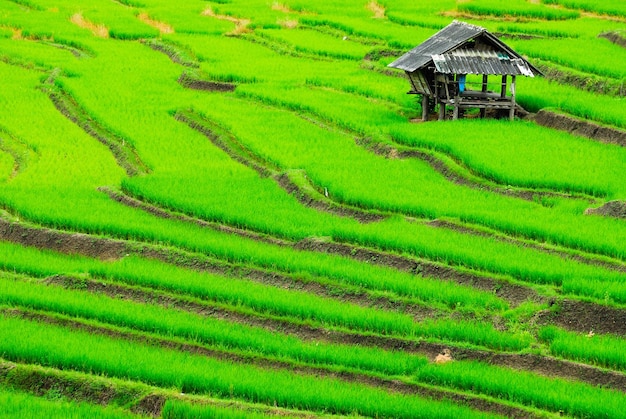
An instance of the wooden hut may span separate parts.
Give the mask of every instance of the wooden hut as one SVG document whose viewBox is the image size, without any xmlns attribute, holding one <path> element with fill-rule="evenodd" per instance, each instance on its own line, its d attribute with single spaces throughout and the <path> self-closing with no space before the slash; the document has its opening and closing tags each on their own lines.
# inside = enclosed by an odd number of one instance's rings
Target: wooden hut
<svg viewBox="0 0 626 419">
<path fill-rule="evenodd" d="M 444 119 L 447 105 L 454 107 L 453 119 L 458 119 L 460 109 L 480 108 L 481 118 L 485 116 L 486 109 L 495 109 L 507 111 L 511 120 L 515 115 L 515 82 L 518 75 L 531 77 L 542 74 L 539 70 L 484 28 L 456 20 L 390 64 L 389 67 L 405 70 L 411 84 L 411 89 L 408 94 L 422 94 L 423 119 L 427 121 L 430 110 L 439 104 L 439 120 Z M 489 76 L 500 76 L 499 91 L 488 91 Z M 478 89 L 472 89 L 473 85 L 467 83 L 468 76 L 478 79 Z"/>
</svg>

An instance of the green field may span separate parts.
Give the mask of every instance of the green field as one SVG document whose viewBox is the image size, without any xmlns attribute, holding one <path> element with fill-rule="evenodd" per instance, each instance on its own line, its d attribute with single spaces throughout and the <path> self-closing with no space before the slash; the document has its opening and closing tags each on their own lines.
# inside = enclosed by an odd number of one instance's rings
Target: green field
<svg viewBox="0 0 626 419">
<path fill-rule="evenodd" d="M 626 418 L 626 9 L 621 1 L 553 0 L 378 1 L 102 0 L 0 0 L 0 311 L 0 417 L 157 417 L 170 418 L 353 417 L 392 418 L 549 417 Z M 546 76 L 518 79 L 517 101 L 526 111 L 513 120 L 481 119 L 470 111 L 462 121 L 422 121 L 419 97 L 411 96 L 405 75 L 386 66 L 455 19 L 483 26 L 539 67 Z M 539 111 L 570 121 L 550 129 L 533 116 Z"/>
</svg>

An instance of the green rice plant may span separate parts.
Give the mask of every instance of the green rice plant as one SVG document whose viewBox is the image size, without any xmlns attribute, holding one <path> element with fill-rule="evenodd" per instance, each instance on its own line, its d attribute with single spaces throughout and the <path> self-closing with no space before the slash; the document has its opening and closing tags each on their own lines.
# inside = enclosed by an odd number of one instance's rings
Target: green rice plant
<svg viewBox="0 0 626 419">
<path fill-rule="evenodd" d="M 558 20 L 575 19 L 579 17 L 580 13 L 576 11 L 550 8 L 540 4 L 535 4 L 522 0 L 508 1 L 506 5 L 499 1 L 495 0 L 472 0 L 470 1 L 461 3 L 457 5 L 457 9 L 462 12 L 466 12 L 478 15 L 485 15 L 506 16 L 552 20 Z"/>
<path fill-rule="evenodd" d="M 282 29 L 265 30 L 261 32 L 262 36 L 288 43 L 294 46 L 295 50 L 299 52 L 315 54 L 320 56 L 340 59 L 361 60 L 372 47 L 353 42 L 347 36 L 345 39 L 324 34 L 313 30 L 301 28 L 299 29 L 286 30 Z"/>
<path fill-rule="evenodd" d="M 133 418 L 141 417 L 119 409 L 107 407 L 92 405 L 85 403 L 78 403 L 62 400 L 55 400 L 53 393 L 49 393 L 48 398 L 37 397 L 20 391 L 4 388 L 0 386 L 0 416 L 8 419 L 39 418 L 44 417 L 52 419 L 75 419 L 108 418 L 112 419 Z"/>
<path fill-rule="evenodd" d="M 303 320 L 316 320 L 326 325 L 352 328 L 376 333 L 415 337 L 421 336 L 470 342 L 477 345 L 513 350 L 524 348 L 529 344 L 528 337 L 498 332 L 489 324 L 477 321 L 472 322 L 466 321 L 429 320 L 417 323 L 408 315 L 361 307 L 353 304 L 340 302 L 295 291 L 287 291 L 232 278 L 226 280 L 215 275 L 191 272 L 158 262 L 145 261 L 126 257 L 121 264 L 103 270 L 92 270 L 93 274 L 132 284 L 163 289 L 229 304 L 247 305 L 257 311 L 297 317 Z"/>
<path fill-rule="evenodd" d="M 184 224 L 165 220 L 155 223 L 154 217 L 134 211 L 108 201 L 105 197 L 93 190 L 95 186 L 120 181 L 109 175 L 111 169 L 106 164 L 107 160 L 98 160 L 98 170 L 92 171 L 94 161 L 81 159 L 80 154 L 72 159 L 72 164 L 60 171 L 54 167 L 42 165 L 35 170 L 18 177 L 11 187 L 4 188 L 5 203 L 14 208 L 20 208 L 21 214 L 38 221 L 88 232 L 107 232 L 121 238 L 140 237 L 144 240 L 165 240 L 196 251 L 202 249 L 212 253 L 217 253 L 232 260 L 241 260 L 248 247 L 254 255 L 254 259 L 259 260 L 259 255 L 264 253 L 268 266 L 276 264 L 275 249 L 260 250 L 264 247 L 251 243 L 243 244 L 238 240 L 224 241 L 223 235 L 206 231 L 200 231 Z M 46 173 L 45 177 L 56 185 L 73 184 L 71 198 L 67 200 L 66 192 L 60 192 L 56 207 L 51 203 L 55 202 L 54 195 L 45 187 L 47 199 L 45 212 L 41 212 L 39 204 L 42 194 L 35 188 L 24 186 L 38 183 L 38 173 Z M 49 138 L 50 131 L 47 126 L 39 126 L 31 124 L 15 124 L 15 131 L 23 137 L 39 141 L 33 143 L 46 152 L 53 149 L 42 140 Z M 79 139 L 71 140 L 76 133 L 69 129 L 70 124 L 63 122 L 62 118 L 54 114 L 49 116 L 51 120 L 61 122 L 55 125 L 55 129 L 69 128 L 67 132 L 55 134 L 73 144 L 82 143 Z M 45 99 L 29 93 L 26 97 L 39 108 L 39 114 L 44 115 L 51 106 Z M 26 106 L 22 103 L 11 103 L 16 115 L 23 114 L 26 121 L 33 105 Z M 158 154 L 151 154 L 151 161 L 157 161 L 159 157 L 167 155 L 166 149 L 155 149 Z M 201 146 L 203 138 L 190 137 L 186 133 L 184 137 L 194 141 L 193 146 L 206 150 Z M 24 94 L 28 90 L 19 90 L 20 83 L 12 83 L 11 88 L 20 91 L 14 97 Z M 407 245 L 406 241 L 401 250 L 415 252 L 415 244 Z M 176 150 L 192 155 L 192 147 L 180 147 Z M 101 208 L 101 211 L 84 213 L 86 207 Z M 147 148 L 138 142 L 138 148 L 143 157 Z M 355 237 L 353 233 L 343 232 L 336 237 Z M 507 263 L 515 263 L 521 266 L 524 259 L 516 258 Z M 485 258 L 493 259 L 494 251 L 485 251 Z M 407 237 L 412 237 L 412 241 L 419 237 L 407 230 Z M 96 155 L 102 151 L 85 151 L 86 154 Z M 292 261 L 299 258 L 294 252 L 290 257 Z M 164 170 L 173 170 L 176 164 L 172 164 L 169 169 L 165 166 Z M 170 158 L 163 158 L 163 163 L 171 162 Z M 566 227 L 567 223 L 556 223 L 555 225 Z M 369 243 L 381 243 L 380 238 Z M 390 236 L 390 232 L 381 232 L 385 236 Z M 364 241 L 356 235 L 358 243 Z M 130 124 L 129 127 L 134 127 L 142 124 Z M 451 245 L 459 246 L 452 241 L 448 241 Z M 472 252 L 479 248 L 471 246 Z M 181 124 L 171 121 L 177 127 Z M 53 147 L 60 147 L 58 141 Z M 141 46 L 137 46 L 137 51 L 141 51 Z M 80 173 L 76 181 L 74 175 Z M 92 143 L 86 142 L 85 148 Z M 54 172 L 56 177 L 49 177 Z M 424 229 L 417 226 L 411 228 Z M 81 189 L 75 189 L 82 184 Z M 449 254 L 450 250 L 443 251 Z M 38 188 L 42 187 L 40 182 Z"/>
<path fill-rule="evenodd" d="M 194 0 L 186 2 L 184 7 L 166 0 L 146 0 L 141 7 L 145 8 L 154 19 L 165 22 L 173 27 L 175 33 L 182 33 L 198 35 L 220 35 L 234 30 L 232 22 L 211 18 L 202 14 L 208 6 L 206 2 L 199 0 Z M 164 36 L 166 39 L 169 35 Z"/>
<path fill-rule="evenodd" d="M 513 39 L 508 43 L 520 53 L 526 54 L 531 58 L 538 58 L 578 70 L 598 75 L 622 80 L 626 80 L 626 51 L 621 47 L 601 38 L 561 38 L 557 39 Z M 581 50 L 587 51 L 584 55 L 575 52 Z"/>
<path fill-rule="evenodd" d="M 107 296 L 91 294 L 80 290 L 80 280 L 75 281 L 74 289 L 65 289 L 55 286 L 47 286 L 34 282 L 26 282 L 3 277 L 0 272 L 0 304 L 4 304 L 54 312 L 69 316 L 83 318 L 165 336 L 182 338 L 225 350 L 311 364 L 331 366 L 339 366 L 394 375 L 404 375 L 411 374 L 427 362 L 425 358 L 401 352 L 391 352 L 373 348 L 348 346 L 318 342 L 306 342 L 294 337 L 260 328 L 188 313 L 180 310 L 166 309 L 155 305 L 116 300 Z"/>
<path fill-rule="evenodd" d="M 0 315 L 0 351 L 6 359 L 24 362 L 37 362 L 44 365 L 142 381 L 151 384 L 166 387 L 175 387 L 186 393 L 210 393 L 214 396 L 243 398 L 250 401 L 302 409 L 323 410 L 333 413 L 375 415 L 401 418 L 430 417 L 494 417 L 455 404 L 390 393 L 360 384 L 349 384 L 336 379 L 302 376 L 286 371 L 273 371 L 247 365 L 239 365 L 195 355 L 123 341 L 51 325 L 44 325 Z"/>
<path fill-rule="evenodd" d="M 587 119 L 608 125 L 612 125 L 622 129 L 626 128 L 626 119 L 624 109 L 624 99 L 587 92 L 572 86 L 568 86 L 538 78 L 530 80 L 521 77 L 518 81 L 517 96 L 518 102 L 529 111 L 535 112 L 543 108 L 555 108 L 580 118 Z"/>
<path fill-rule="evenodd" d="M 128 40 L 158 36 L 159 32 L 155 29 L 142 22 L 134 16 L 132 8 L 120 3 L 100 0 L 79 3 L 67 0 L 58 1 L 46 0 L 36 0 L 38 5 L 42 6 L 46 10 L 53 8 L 63 15 L 68 19 L 72 19 L 76 22 L 82 22 L 74 16 L 80 15 L 89 20 L 94 25 L 104 25 L 107 35 L 117 39 Z M 104 37 L 104 32 L 100 35 Z"/>
<path fill-rule="evenodd" d="M 562 412 L 569 415 L 593 418 L 611 418 L 623 417 L 625 399 L 622 392 L 615 390 L 606 390 L 586 384 L 555 378 L 542 377 L 534 373 L 513 370 L 503 367 L 490 366 L 476 362 L 452 362 L 442 365 L 430 364 L 421 369 L 417 375 L 418 380 L 472 391 L 524 404 L 531 404 L 542 409 L 557 412 Z"/>
<path fill-rule="evenodd" d="M 593 364 L 608 368 L 624 371 L 626 371 L 626 355 L 623 349 L 626 343 L 623 338 L 611 335 L 589 334 L 584 335 L 563 330 L 554 326 L 546 326 L 539 330 L 538 335 L 539 339 L 546 341 L 549 345 L 550 351 L 554 355 L 586 363 Z"/>
<path fill-rule="evenodd" d="M 440 135 L 440 127 L 429 124 L 410 126 L 403 124 L 391 129 L 390 133 L 394 140 L 406 145 L 430 148 L 451 155 L 485 177 L 506 185 L 514 185 L 535 188 L 543 188 L 568 192 L 582 192 L 611 199 L 626 198 L 626 189 L 621 175 L 626 164 L 626 151 L 622 148 L 595 143 L 583 138 L 553 131 L 525 122 L 514 123 L 492 120 L 464 120 L 447 127 L 447 136 Z M 485 135 L 485 132 L 507 132 L 502 136 Z M 457 141 L 462 137 L 464 141 Z"/>
<path fill-rule="evenodd" d="M 543 3 L 560 5 L 568 8 L 581 10 L 589 12 L 593 12 L 617 16 L 626 16 L 626 6 L 621 0 L 608 0 L 600 2 L 589 0 L 543 0 Z"/>
</svg>

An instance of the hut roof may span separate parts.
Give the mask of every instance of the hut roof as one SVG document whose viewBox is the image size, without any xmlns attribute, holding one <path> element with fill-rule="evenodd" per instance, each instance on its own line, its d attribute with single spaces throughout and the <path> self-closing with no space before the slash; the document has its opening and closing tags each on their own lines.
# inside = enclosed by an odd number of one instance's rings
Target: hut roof
<svg viewBox="0 0 626 419">
<path fill-rule="evenodd" d="M 492 34 L 482 27 L 455 20 L 450 24 L 390 64 L 389 67 L 396 68 L 411 72 L 433 64 L 438 72 L 446 74 L 493 74 L 524 75 L 532 77 L 541 72 Z"/>
</svg>

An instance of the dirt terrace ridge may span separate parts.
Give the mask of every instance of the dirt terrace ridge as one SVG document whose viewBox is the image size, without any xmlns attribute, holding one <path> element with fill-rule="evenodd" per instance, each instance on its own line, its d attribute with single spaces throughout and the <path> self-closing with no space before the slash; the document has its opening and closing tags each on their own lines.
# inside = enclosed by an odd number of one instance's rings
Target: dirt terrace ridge
<svg viewBox="0 0 626 419">
<path fill-rule="evenodd" d="M 43 84 L 43 89 L 49 96 L 54 105 L 61 114 L 77 125 L 89 135 L 107 147 L 113 155 L 118 165 L 124 169 L 128 176 L 132 176 L 149 173 L 149 169 L 141 160 L 132 144 L 99 123 L 87 113 L 87 111 L 80 106 L 72 96 L 54 84 L 54 74 Z"/>
<path fill-rule="evenodd" d="M 608 31 L 610 32 L 604 32 L 598 35 L 598 37 L 604 38 L 621 47 L 626 48 L 626 34 L 623 33 L 625 32 L 612 31 L 614 32 Z"/>
<path fill-rule="evenodd" d="M 194 90 L 208 91 L 219 92 L 230 92 L 235 90 L 236 85 L 231 83 L 217 82 L 216 81 L 204 80 L 187 72 L 183 72 L 179 78 L 177 82 L 186 88 Z"/>
<path fill-rule="evenodd" d="M 568 132 L 572 134 L 582 136 L 599 142 L 618 145 L 622 147 L 626 147 L 626 132 L 618 129 L 600 125 L 589 121 L 578 119 L 572 116 L 557 113 L 542 109 L 533 118 L 536 123 L 543 126 Z"/>
<path fill-rule="evenodd" d="M 341 243 L 329 242 L 313 239 L 304 239 L 297 243 L 295 249 L 313 251 L 339 255 L 365 262 L 393 268 L 402 271 L 422 275 L 426 277 L 452 281 L 459 284 L 468 286 L 490 292 L 496 291 L 496 295 L 506 300 L 514 306 L 528 300 L 540 301 L 544 299 L 531 288 L 509 283 L 504 281 L 475 274 L 460 272 L 447 266 L 398 255 L 390 254 L 374 250 Z"/>
</svg>

